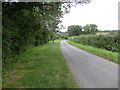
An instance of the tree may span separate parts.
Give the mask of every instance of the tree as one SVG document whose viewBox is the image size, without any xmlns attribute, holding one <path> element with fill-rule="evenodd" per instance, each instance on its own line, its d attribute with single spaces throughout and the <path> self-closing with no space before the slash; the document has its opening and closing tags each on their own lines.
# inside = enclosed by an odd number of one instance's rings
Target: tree
<svg viewBox="0 0 120 90">
<path fill-rule="evenodd" d="M 63 13 L 61 10 L 61 7 L 62 3 L 56 2 L 19 2 L 5 2 L 2 4 L 3 14 L 2 12 L 3 18 L 3 30 L 2 28 L 3 34 L 3 65 L 7 64 L 5 63 L 14 62 L 7 58 L 13 58 L 17 55 L 18 55 L 24 51 L 25 51 L 28 46 L 32 44 L 36 46 L 41 45 L 48 42 L 50 38 L 50 31 L 55 31 L 60 21 L 60 17 L 62 17 Z"/>
<path fill-rule="evenodd" d="M 81 34 L 82 34 L 82 26 L 78 25 L 73 25 L 68 27 L 68 32 L 69 36 L 77 36 Z"/>
<path fill-rule="evenodd" d="M 98 25 L 92 24 L 87 24 L 87 25 L 83 27 L 84 31 L 84 34 L 94 34 L 98 31 L 97 26 Z"/>
</svg>

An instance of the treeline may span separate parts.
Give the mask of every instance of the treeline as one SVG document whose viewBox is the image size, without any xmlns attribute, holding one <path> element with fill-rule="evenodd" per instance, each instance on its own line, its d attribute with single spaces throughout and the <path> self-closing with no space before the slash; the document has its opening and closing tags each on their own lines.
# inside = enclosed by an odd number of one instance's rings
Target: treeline
<svg viewBox="0 0 120 90">
<path fill-rule="evenodd" d="M 117 32 L 116 34 L 101 35 L 85 35 L 77 36 L 73 37 L 75 38 L 71 37 L 68 39 L 74 42 L 86 45 L 88 45 L 98 48 L 100 48 L 115 52 L 119 52 L 120 43 L 119 40 Z"/>
<path fill-rule="evenodd" d="M 93 24 L 87 24 L 86 26 L 76 25 L 72 25 L 68 27 L 68 35 L 71 36 L 78 36 L 82 34 L 96 34 L 94 33 L 98 32 L 97 25 Z"/>
<path fill-rule="evenodd" d="M 20 2 L 3 2 L 2 5 L 2 21 L 3 25 L 2 30 L 2 38 L 3 36 L 2 45 L 2 52 L 3 66 L 5 66 L 10 63 L 16 62 L 16 60 L 14 59 L 16 55 L 18 55 L 26 50 L 26 48 L 30 45 L 38 46 L 46 43 L 50 40 L 54 38 L 54 33 L 58 27 L 57 25 L 60 23 L 60 19 L 64 13 L 66 13 L 68 10 L 67 11 L 68 6 L 64 6 L 62 3 L 58 2 Z M 64 12 L 60 9 L 63 7 L 61 7 L 62 5 L 66 8 Z"/>
</svg>

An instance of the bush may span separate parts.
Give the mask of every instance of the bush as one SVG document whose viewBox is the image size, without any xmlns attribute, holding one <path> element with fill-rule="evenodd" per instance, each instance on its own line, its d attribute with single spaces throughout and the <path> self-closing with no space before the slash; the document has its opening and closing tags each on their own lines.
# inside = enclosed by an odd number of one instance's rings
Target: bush
<svg viewBox="0 0 120 90">
<path fill-rule="evenodd" d="M 118 52 L 118 47 L 120 47 L 119 43 L 118 42 L 118 34 L 110 34 L 106 35 L 87 35 L 75 36 L 73 40 L 73 38 L 70 38 L 68 39 L 77 43 L 80 43 L 85 45 L 89 45 L 95 47 L 104 49 L 115 52 Z"/>
</svg>

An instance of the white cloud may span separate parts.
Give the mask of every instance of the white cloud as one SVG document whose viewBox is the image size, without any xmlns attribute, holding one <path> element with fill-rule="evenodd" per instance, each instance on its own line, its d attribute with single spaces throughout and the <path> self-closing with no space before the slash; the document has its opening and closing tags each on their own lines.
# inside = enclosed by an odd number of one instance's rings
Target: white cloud
<svg viewBox="0 0 120 90">
<path fill-rule="evenodd" d="M 118 1 L 120 0 L 92 0 L 92 2 L 88 4 L 80 5 L 79 5 L 76 7 L 72 7 L 70 11 L 70 13 L 66 14 L 62 20 L 64 26 L 67 27 L 70 25 L 81 25 L 83 26 L 87 24 L 96 24 L 98 27 L 98 29 L 103 30 L 113 30 L 118 29 Z M 60 31 L 66 31 L 67 29 L 67 28 L 63 30 Z"/>
</svg>

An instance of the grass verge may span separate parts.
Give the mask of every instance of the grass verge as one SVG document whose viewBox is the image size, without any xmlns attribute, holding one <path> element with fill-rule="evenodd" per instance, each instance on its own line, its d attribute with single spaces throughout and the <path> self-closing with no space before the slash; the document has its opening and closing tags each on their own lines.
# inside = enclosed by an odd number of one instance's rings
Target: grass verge
<svg viewBox="0 0 120 90">
<path fill-rule="evenodd" d="M 118 53 L 116 52 L 112 52 L 104 49 L 96 48 L 91 46 L 80 44 L 67 40 L 68 43 L 76 47 L 89 52 L 97 55 L 109 60 L 118 64 Z"/>
<path fill-rule="evenodd" d="M 64 57 L 61 52 L 60 47 L 60 41 L 55 41 L 55 43 L 52 43 L 50 42 L 45 45 L 37 47 L 30 49 L 23 53 L 19 56 L 17 58 L 17 63 L 12 64 L 8 67 L 10 68 L 4 68 L 3 71 L 3 88 L 78 88 L 78 86 L 73 77 L 66 63 L 66 61 Z"/>
</svg>

